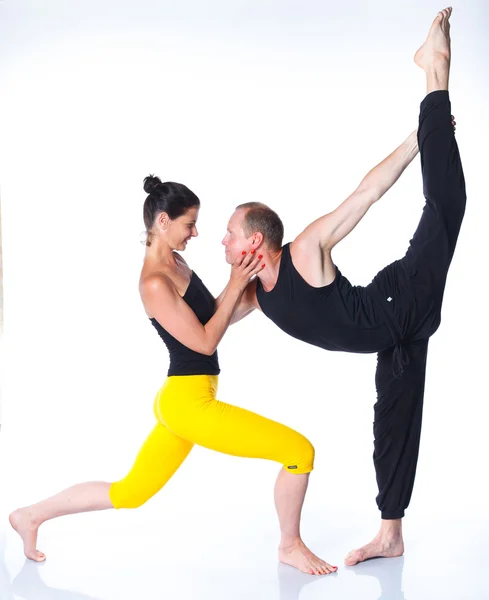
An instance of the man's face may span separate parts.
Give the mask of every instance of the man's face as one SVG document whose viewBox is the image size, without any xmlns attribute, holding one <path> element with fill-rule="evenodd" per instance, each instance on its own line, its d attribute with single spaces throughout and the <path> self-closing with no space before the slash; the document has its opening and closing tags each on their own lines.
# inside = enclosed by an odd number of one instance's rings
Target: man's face
<svg viewBox="0 0 489 600">
<path fill-rule="evenodd" d="M 248 239 L 243 230 L 242 225 L 245 214 L 245 210 L 241 209 L 235 211 L 228 222 L 227 232 L 221 243 L 226 247 L 225 254 L 227 264 L 233 264 L 243 251 L 250 252 L 252 245 L 252 235 Z"/>
</svg>

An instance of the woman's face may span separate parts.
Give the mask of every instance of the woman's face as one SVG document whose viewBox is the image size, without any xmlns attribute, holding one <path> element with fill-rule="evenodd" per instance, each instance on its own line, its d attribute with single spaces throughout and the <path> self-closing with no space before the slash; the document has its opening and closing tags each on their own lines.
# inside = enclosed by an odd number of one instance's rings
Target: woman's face
<svg viewBox="0 0 489 600">
<path fill-rule="evenodd" d="M 170 247 L 175 250 L 183 251 L 192 237 L 197 237 L 198 233 L 196 225 L 199 211 L 199 207 L 191 207 L 183 215 L 175 219 L 168 221 L 167 236 Z"/>
</svg>

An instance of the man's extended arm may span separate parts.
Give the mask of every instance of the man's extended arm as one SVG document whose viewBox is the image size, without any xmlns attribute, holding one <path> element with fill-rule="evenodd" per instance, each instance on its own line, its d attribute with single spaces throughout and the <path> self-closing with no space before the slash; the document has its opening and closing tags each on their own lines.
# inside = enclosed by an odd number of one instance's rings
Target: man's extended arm
<svg viewBox="0 0 489 600">
<path fill-rule="evenodd" d="M 418 153 L 417 131 L 414 131 L 399 147 L 375 167 L 364 177 L 356 190 L 335 210 L 321 217 L 312 223 L 298 236 L 297 241 L 318 244 L 324 249 L 329 250 L 350 233 L 365 215 L 369 208 L 391 188 Z"/>
</svg>

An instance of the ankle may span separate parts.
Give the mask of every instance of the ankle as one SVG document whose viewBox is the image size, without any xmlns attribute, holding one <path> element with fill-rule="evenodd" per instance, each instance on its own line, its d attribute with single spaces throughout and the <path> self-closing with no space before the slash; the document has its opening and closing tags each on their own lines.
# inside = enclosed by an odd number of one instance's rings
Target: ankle
<svg viewBox="0 0 489 600">
<path fill-rule="evenodd" d="M 449 59 L 444 57 L 440 57 L 433 62 L 426 70 L 427 82 L 427 87 L 428 93 L 440 90 L 448 90 L 449 72 Z"/>
<path fill-rule="evenodd" d="M 279 550 L 287 550 L 295 547 L 303 543 L 300 535 L 286 535 L 282 534 L 279 546 Z"/>
<path fill-rule="evenodd" d="M 430 73 L 434 73 L 440 75 L 446 71 L 450 64 L 450 55 L 439 52 L 432 56 L 430 62 L 427 66 L 426 71 Z"/>
<path fill-rule="evenodd" d="M 20 510 L 22 510 L 28 520 L 30 526 L 38 528 L 45 521 L 41 517 L 36 511 L 34 506 L 27 506 Z"/>
<path fill-rule="evenodd" d="M 402 520 L 400 519 L 386 520 L 388 519 L 382 519 L 381 526 L 379 533 L 379 537 L 385 539 L 402 538 Z"/>
</svg>

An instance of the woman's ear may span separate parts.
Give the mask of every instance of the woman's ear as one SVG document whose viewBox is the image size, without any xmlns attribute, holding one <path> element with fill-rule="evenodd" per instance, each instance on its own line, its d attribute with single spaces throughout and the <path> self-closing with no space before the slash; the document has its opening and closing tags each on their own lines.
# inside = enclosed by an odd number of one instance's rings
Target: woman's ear
<svg viewBox="0 0 489 600">
<path fill-rule="evenodd" d="M 158 222 L 159 226 L 164 230 L 167 230 L 170 222 L 170 218 L 166 212 L 161 212 L 158 218 Z"/>
</svg>

